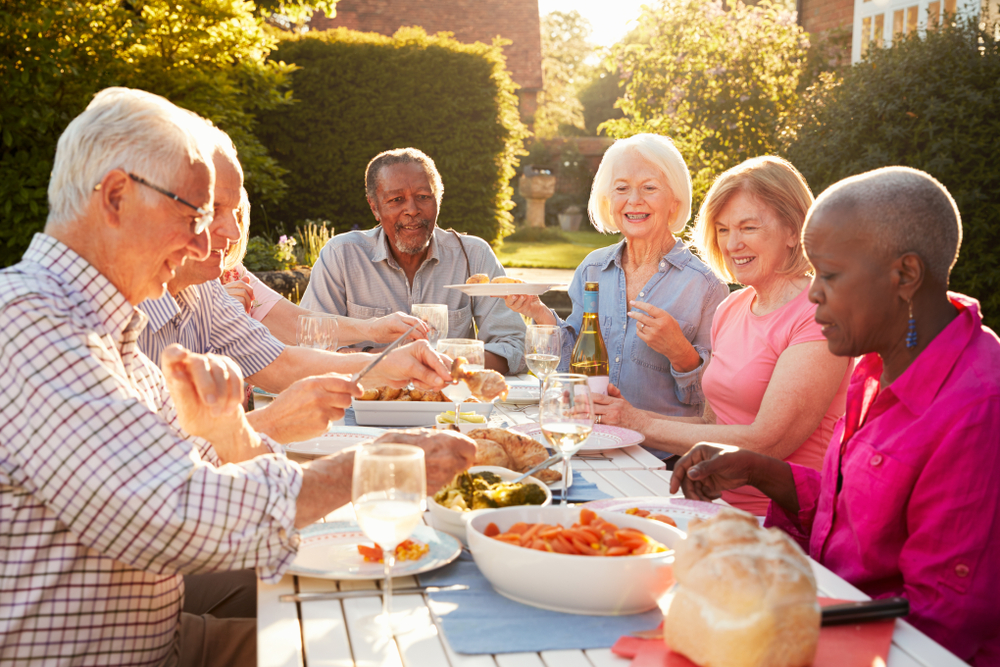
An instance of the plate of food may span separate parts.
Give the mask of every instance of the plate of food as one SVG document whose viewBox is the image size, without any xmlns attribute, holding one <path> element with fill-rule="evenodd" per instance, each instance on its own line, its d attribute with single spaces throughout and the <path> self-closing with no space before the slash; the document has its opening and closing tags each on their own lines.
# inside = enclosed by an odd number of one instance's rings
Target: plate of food
<svg viewBox="0 0 1000 667">
<path fill-rule="evenodd" d="M 454 411 L 456 406 L 439 392 L 426 392 L 417 389 L 411 390 L 376 387 L 365 391 L 361 399 L 351 399 L 357 424 L 367 426 L 434 426 L 436 417 L 440 414 L 449 410 Z M 473 412 L 488 420 L 493 408 L 492 403 L 466 401 L 462 403 L 462 413 Z"/>
<path fill-rule="evenodd" d="M 592 501 L 584 504 L 588 509 L 623 513 L 655 520 L 663 520 L 657 517 L 665 516 L 673 520 L 673 525 L 687 533 L 688 522 L 693 518 L 708 519 L 713 517 L 725 506 L 712 503 L 673 497 L 637 497 L 635 498 L 611 498 Z"/>
<path fill-rule="evenodd" d="M 512 404 L 523 405 L 539 403 L 540 397 L 540 386 L 538 382 L 526 381 L 508 380 L 507 383 L 509 387 L 508 396 L 501 402 Z"/>
<path fill-rule="evenodd" d="M 549 458 L 549 453 L 539 441 L 518 431 L 514 427 L 510 429 L 496 428 L 481 428 L 469 430 L 465 434 L 477 442 L 477 453 L 474 462 L 474 466 L 496 466 L 523 473 Z M 552 488 L 562 489 L 562 475 L 558 470 L 562 465 L 558 464 L 534 474 L 536 478 L 547 484 Z"/>
<path fill-rule="evenodd" d="M 632 430 L 609 425 L 595 424 L 592 433 L 584 443 L 579 451 L 588 452 L 604 451 L 636 445 L 641 443 L 644 439 L 644 435 Z M 532 423 L 514 426 L 510 429 L 529 436 L 543 444 L 547 444 L 539 424 Z"/>
<path fill-rule="evenodd" d="M 564 288 L 568 285 L 564 283 L 530 283 L 506 276 L 498 276 L 491 279 L 485 274 L 475 274 L 463 284 L 449 285 L 445 287 L 456 289 L 470 296 L 488 296 L 499 297 L 522 294 L 533 295 L 540 295 L 554 288 L 560 287 Z"/>
<path fill-rule="evenodd" d="M 302 540 L 296 557 L 289 570 L 292 574 L 340 580 L 381 580 L 384 576 L 383 563 L 365 556 L 361 552 L 370 553 L 375 543 L 364 535 L 355 522 L 340 521 L 314 524 L 301 531 L 300 535 Z M 397 548 L 397 560 L 392 570 L 394 578 L 427 572 L 446 565 L 456 559 L 461 552 L 461 546 L 455 538 L 421 523 L 414 530 L 409 539 Z"/>
<path fill-rule="evenodd" d="M 304 441 L 289 443 L 283 446 L 286 452 L 313 458 L 333 454 L 364 441 L 377 438 L 384 433 L 386 429 L 360 426 L 335 426 L 319 437 Z"/>
</svg>

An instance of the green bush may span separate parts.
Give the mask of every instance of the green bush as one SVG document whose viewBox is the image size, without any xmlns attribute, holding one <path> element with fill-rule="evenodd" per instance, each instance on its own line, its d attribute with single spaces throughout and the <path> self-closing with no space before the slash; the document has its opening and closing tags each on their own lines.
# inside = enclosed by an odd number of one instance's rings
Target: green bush
<svg viewBox="0 0 1000 667">
<path fill-rule="evenodd" d="M 949 189 L 962 214 L 964 234 L 960 257 L 952 275 L 951 288 L 981 300 L 985 320 L 995 331 L 1000 325 L 1000 161 L 1000 51 L 992 27 L 983 30 L 969 21 L 916 37 L 903 38 L 888 49 L 871 49 L 866 59 L 846 72 L 841 82 L 828 75 L 808 92 L 798 117 L 784 134 L 784 155 L 799 168 L 817 194 L 844 177 L 888 165 L 905 165 L 929 172 Z"/>
<path fill-rule="evenodd" d="M 364 193 L 364 170 L 370 159 L 383 150 L 413 146 L 434 158 L 446 186 L 438 223 L 496 242 L 512 230 L 510 178 L 526 132 L 519 119 L 514 85 L 506 70 L 500 45 L 462 44 L 443 34 L 429 37 L 421 28 L 402 28 L 392 37 L 340 29 L 309 34 L 284 40 L 270 57 L 300 67 L 291 77 L 296 105 L 262 114 L 258 135 L 278 162 L 287 169 L 288 196 L 267 211 L 269 228 L 290 232 L 296 222 L 315 218 L 333 221 L 337 232 L 375 224 Z"/>
<path fill-rule="evenodd" d="M 248 239 L 246 254 L 243 261 L 244 267 L 251 271 L 268 271 L 285 270 L 291 268 L 296 262 L 295 250 L 296 242 L 294 238 L 282 236 L 277 244 L 271 242 L 261 236 L 255 236 Z"/>
</svg>

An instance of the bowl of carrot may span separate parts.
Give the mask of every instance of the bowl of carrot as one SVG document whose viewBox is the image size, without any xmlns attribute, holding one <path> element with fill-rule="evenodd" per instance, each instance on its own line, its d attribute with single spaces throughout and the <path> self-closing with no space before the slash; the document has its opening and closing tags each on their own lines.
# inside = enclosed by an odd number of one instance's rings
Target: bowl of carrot
<svg viewBox="0 0 1000 667">
<path fill-rule="evenodd" d="M 576 507 L 524 506 L 501 508 L 472 517 L 468 522 L 467 537 L 470 550 L 479 569 L 498 593 L 519 602 L 548 610 L 585 615 L 624 615 L 644 612 L 657 606 L 657 602 L 673 583 L 673 547 L 685 536 L 678 528 L 640 517 Z"/>
</svg>

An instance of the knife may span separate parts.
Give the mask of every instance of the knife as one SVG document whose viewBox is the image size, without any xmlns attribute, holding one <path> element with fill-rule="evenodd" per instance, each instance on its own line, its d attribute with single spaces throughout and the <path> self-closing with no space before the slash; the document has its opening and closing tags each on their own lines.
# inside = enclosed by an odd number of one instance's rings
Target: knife
<svg viewBox="0 0 1000 667">
<path fill-rule="evenodd" d="M 419 326 L 415 324 L 408 330 L 382 351 L 381 354 L 360 371 L 351 377 L 352 383 L 356 383 L 379 363 L 382 361 L 385 356 L 397 347 Z"/>
<path fill-rule="evenodd" d="M 510 483 L 517 483 L 522 481 L 535 473 L 548 468 L 562 460 L 562 454 L 556 454 L 539 464 L 533 467 L 526 472 L 509 482 Z"/>
<path fill-rule="evenodd" d="M 382 589 L 339 591 L 321 593 L 310 593 L 288 594 L 279 596 L 279 602 L 295 602 L 324 601 L 377 596 L 382 594 Z M 392 589 L 393 596 L 408 594 L 416 594 L 461 591 L 470 589 L 468 585 L 451 585 L 442 587 L 434 586 L 423 586 L 399 589 Z"/>
</svg>

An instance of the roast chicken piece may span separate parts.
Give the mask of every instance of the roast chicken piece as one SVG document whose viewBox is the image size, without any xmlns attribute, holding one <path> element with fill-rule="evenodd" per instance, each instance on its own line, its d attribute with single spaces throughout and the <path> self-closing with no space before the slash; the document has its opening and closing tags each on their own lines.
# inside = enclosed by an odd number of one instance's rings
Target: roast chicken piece
<svg viewBox="0 0 1000 667">
<path fill-rule="evenodd" d="M 509 388 L 502 375 L 496 371 L 488 370 L 467 371 L 462 367 L 469 362 L 463 357 L 456 357 L 453 362 L 451 369 L 451 374 L 454 382 L 464 381 L 474 397 L 484 402 L 490 402 L 497 398 L 503 399 L 507 396 Z"/>
</svg>

